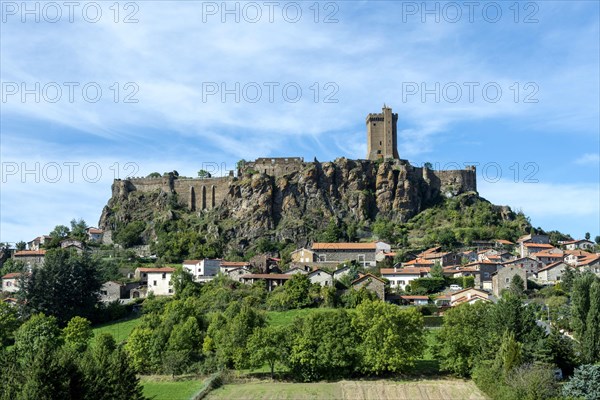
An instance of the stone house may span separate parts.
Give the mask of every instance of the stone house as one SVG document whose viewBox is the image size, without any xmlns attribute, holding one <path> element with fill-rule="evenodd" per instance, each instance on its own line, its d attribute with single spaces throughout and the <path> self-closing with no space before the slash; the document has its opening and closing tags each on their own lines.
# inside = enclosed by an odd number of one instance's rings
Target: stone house
<svg viewBox="0 0 600 400">
<path fill-rule="evenodd" d="M 27 249 L 36 251 L 41 249 L 43 245 L 44 245 L 53 238 L 50 237 L 52 236 L 47 235 L 43 235 L 38 237 L 37 237 L 31 241 L 27 242 Z"/>
<path fill-rule="evenodd" d="M 563 242 L 561 244 L 565 249 L 570 250 L 592 250 L 595 245 L 595 243 L 589 240 L 585 239 L 581 240 L 575 240 L 571 241 Z"/>
<path fill-rule="evenodd" d="M 582 270 L 589 271 L 595 274 L 600 277 L 600 255 L 592 255 L 580 260 L 579 260 L 577 265 L 577 269 Z"/>
<path fill-rule="evenodd" d="M 46 250 L 41 249 L 39 250 L 29 250 L 15 251 L 11 257 L 16 261 L 20 261 L 24 263 L 29 269 L 33 267 L 41 266 L 43 265 L 46 252 Z"/>
<path fill-rule="evenodd" d="M 315 262 L 317 261 L 315 252 L 304 248 L 303 248 L 295 250 L 291 254 L 291 260 L 292 262 L 301 263 L 310 263 Z"/>
<path fill-rule="evenodd" d="M 333 278 L 334 280 L 338 280 L 347 275 L 351 272 L 351 270 L 349 266 L 344 266 L 340 268 L 339 268 L 334 271 L 333 272 Z"/>
<path fill-rule="evenodd" d="M 526 290 L 527 288 L 527 274 L 524 268 L 516 266 L 506 266 L 500 269 L 495 273 L 493 274 L 492 281 L 493 293 L 496 297 L 500 297 L 502 291 L 509 288 L 513 278 L 515 275 L 519 275 L 523 282 L 523 289 Z"/>
<path fill-rule="evenodd" d="M 487 290 L 492 290 L 492 274 L 496 272 L 500 267 L 501 269 L 503 265 L 500 263 L 485 261 L 478 261 L 466 265 L 460 268 L 461 271 L 471 272 L 471 275 L 475 277 L 474 282 L 475 287 L 480 289 Z"/>
<path fill-rule="evenodd" d="M 563 261 L 565 255 L 563 251 L 559 249 L 549 249 L 551 250 L 546 250 L 535 253 L 533 256 L 536 260 L 542 263 L 542 266 L 546 266 L 554 263 Z"/>
<path fill-rule="evenodd" d="M 319 269 L 318 269 L 308 273 L 308 277 L 311 283 L 315 284 L 315 283 L 320 285 L 321 286 L 332 286 L 333 284 L 333 278 L 331 274 L 323 270 Z"/>
<path fill-rule="evenodd" d="M 242 276 L 247 275 L 252 273 L 250 269 L 243 267 L 237 267 L 239 268 L 230 269 L 226 272 L 224 274 L 228 276 L 233 280 L 238 282 L 242 282 Z"/>
<path fill-rule="evenodd" d="M 529 257 L 522 257 L 502 264 L 506 267 L 518 267 L 524 270 L 528 277 L 532 277 L 536 275 L 539 269 L 543 267 L 543 264 L 539 261 L 533 258 Z"/>
<path fill-rule="evenodd" d="M 121 299 L 126 299 L 130 298 L 131 291 L 140 287 L 140 282 L 134 282 L 122 283 L 114 281 L 108 281 L 103 284 L 100 289 L 100 302 L 110 302 Z"/>
<path fill-rule="evenodd" d="M 226 261 L 222 260 L 221 259 L 219 268 L 221 273 L 226 274 L 230 271 L 233 270 L 240 268 L 245 268 L 249 270 L 251 266 L 249 262 L 241 261 L 242 262 L 232 261 Z"/>
<path fill-rule="evenodd" d="M 554 284 L 561 280 L 561 278 L 567 268 L 571 268 L 565 263 L 561 261 L 547 265 L 538 271 L 537 276 L 537 281 L 542 284 Z"/>
<path fill-rule="evenodd" d="M 543 251 L 547 251 L 555 248 L 550 244 L 527 243 L 524 244 L 522 244 L 520 253 L 520 257 L 528 257 L 532 256 L 537 253 Z"/>
<path fill-rule="evenodd" d="M 460 254 L 453 252 L 431 252 L 429 253 L 423 254 L 420 258 L 426 261 L 431 262 L 434 264 L 438 264 L 442 266 L 457 265 L 461 263 L 462 257 Z"/>
<path fill-rule="evenodd" d="M 21 277 L 21 272 L 12 272 L 14 273 L 9 273 L 3 276 L 2 277 L 2 292 L 14 293 L 19 291 L 19 281 Z"/>
<path fill-rule="evenodd" d="M 380 300 L 385 300 L 385 282 L 381 279 L 371 274 L 364 274 L 357 279 L 352 282 L 351 286 L 352 290 L 359 290 L 362 288 L 364 288 L 375 293 Z"/>
<path fill-rule="evenodd" d="M 283 274 L 248 274 L 240 277 L 242 282 L 248 284 L 252 284 L 258 281 L 265 281 L 267 291 L 273 291 L 276 287 L 284 285 L 293 275 Z"/>
<path fill-rule="evenodd" d="M 594 254 L 586 251 L 580 250 L 565 250 L 564 253 L 564 261 L 568 264 L 573 266 L 577 266 L 578 263 L 583 260 L 594 255 Z"/>
<path fill-rule="evenodd" d="M 390 288 L 394 289 L 398 288 L 404 290 L 413 280 L 425 277 L 429 275 L 430 269 L 423 267 L 403 267 L 401 268 L 397 267 L 391 268 L 380 268 L 381 277 L 387 279 L 390 284 Z"/>
<path fill-rule="evenodd" d="M 402 267 L 424 268 L 429 268 L 433 267 L 435 263 L 434 261 L 426 260 L 423 258 L 418 257 L 418 258 L 412 260 L 407 262 L 401 263 Z"/>
<path fill-rule="evenodd" d="M 373 242 L 371 243 L 313 243 L 311 250 L 315 253 L 316 261 L 323 264 L 336 265 L 345 262 L 356 261 L 364 267 L 372 267 L 376 266 L 376 254 L 381 251 L 386 252 L 390 252 L 391 246 L 383 242 Z"/>
<path fill-rule="evenodd" d="M 221 260 L 215 259 L 203 259 L 201 260 L 185 260 L 182 265 L 184 269 L 191 273 L 194 278 L 194 281 L 203 283 L 212 280 L 220 272 L 221 268 Z"/>
<path fill-rule="evenodd" d="M 490 296 L 488 292 L 475 288 L 468 288 L 452 293 L 450 296 L 450 306 L 454 307 L 465 303 L 472 304 L 479 301 L 490 301 Z"/>
<path fill-rule="evenodd" d="M 90 242 L 95 242 L 97 243 L 102 242 L 104 230 L 93 227 L 88 227 L 86 230 L 87 235 Z"/>
<path fill-rule="evenodd" d="M 60 242 L 60 245 L 61 249 L 71 249 L 75 250 L 78 254 L 82 254 L 85 249 L 85 247 L 84 243 L 78 240 L 72 239 L 65 239 Z"/>
<path fill-rule="evenodd" d="M 270 254 L 260 254 L 255 256 L 250 259 L 250 263 L 254 268 L 262 273 L 267 273 L 275 271 L 279 271 L 279 268 L 277 264 L 279 260 L 274 255 Z"/>
</svg>

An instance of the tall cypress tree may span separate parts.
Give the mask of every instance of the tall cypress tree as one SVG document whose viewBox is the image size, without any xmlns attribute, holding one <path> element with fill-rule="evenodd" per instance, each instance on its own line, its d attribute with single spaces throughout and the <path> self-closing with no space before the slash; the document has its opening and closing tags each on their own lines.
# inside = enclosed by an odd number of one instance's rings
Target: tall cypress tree
<svg viewBox="0 0 600 400">
<path fill-rule="evenodd" d="M 585 330 L 582 339 L 582 358 L 585 363 L 592 364 L 600 360 L 600 281 L 596 280 L 591 285 L 589 295 L 589 309 L 587 314 Z"/>
</svg>

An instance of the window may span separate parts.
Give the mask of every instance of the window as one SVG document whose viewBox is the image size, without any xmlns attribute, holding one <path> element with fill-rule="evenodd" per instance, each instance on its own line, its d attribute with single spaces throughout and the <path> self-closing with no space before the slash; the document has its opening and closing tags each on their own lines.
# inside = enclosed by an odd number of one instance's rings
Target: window
<svg viewBox="0 0 600 400">
<path fill-rule="evenodd" d="M 404 280 L 400 280 L 399 283 L 401 285 L 405 285 L 405 281 Z"/>
<path fill-rule="evenodd" d="M 508 283 L 506 284 L 510 283 L 510 278 L 505 278 L 505 283 Z"/>
<path fill-rule="evenodd" d="M 489 272 L 484 272 L 484 278 L 489 278 L 490 275 Z"/>
<path fill-rule="evenodd" d="M 157 281 L 155 281 L 157 280 L 153 281 L 153 285 L 156 286 L 157 286 Z"/>
<path fill-rule="evenodd" d="M 169 288 L 168 293 L 171 293 L 169 294 L 173 293 L 173 289 L 171 288 Z"/>
<path fill-rule="evenodd" d="M 321 262 L 325 262 L 326 260 L 326 255 L 319 255 L 319 261 Z"/>
<path fill-rule="evenodd" d="M 108 292 L 106 290 L 102 290 L 100 291 L 101 295 L 106 296 L 108 295 Z"/>
<path fill-rule="evenodd" d="M 166 273 L 163 273 L 162 275 L 162 279 L 166 279 Z"/>
<path fill-rule="evenodd" d="M 9 287 L 13 286 L 12 285 L 12 282 L 8 281 L 7 283 L 6 281 L 6 286 Z"/>
</svg>

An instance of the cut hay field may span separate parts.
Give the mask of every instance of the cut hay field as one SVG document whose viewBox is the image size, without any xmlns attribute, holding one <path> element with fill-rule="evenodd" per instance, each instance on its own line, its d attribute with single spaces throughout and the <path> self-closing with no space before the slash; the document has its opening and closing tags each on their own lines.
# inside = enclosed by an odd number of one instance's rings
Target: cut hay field
<svg viewBox="0 0 600 400">
<path fill-rule="evenodd" d="M 248 383 L 228 384 L 211 392 L 206 399 L 212 400 L 223 399 L 231 400 L 254 399 L 286 400 L 333 399 L 356 400 L 376 399 L 421 400 L 478 400 L 487 398 L 477 388 L 473 382 L 456 379 L 442 379 L 438 380 L 421 380 L 399 381 L 384 380 L 370 381 L 352 381 L 305 383 L 283 383 L 268 381 L 260 381 Z"/>
</svg>

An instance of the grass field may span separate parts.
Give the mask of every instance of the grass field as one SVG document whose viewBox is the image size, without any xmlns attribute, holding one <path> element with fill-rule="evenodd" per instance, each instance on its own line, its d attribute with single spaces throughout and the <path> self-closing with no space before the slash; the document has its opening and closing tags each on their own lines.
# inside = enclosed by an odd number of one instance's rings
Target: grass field
<svg viewBox="0 0 600 400">
<path fill-rule="evenodd" d="M 267 312 L 267 316 L 269 323 L 273 326 L 284 326 L 289 324 L 297 317 L 304 317 L 314 313 L 325 312 L 323 311 L 335 310 L 332 308 L 307 308 L 305 309 L 296 309 L 285 311 L 277 312 L 279 311 L 271 311 Z"/>
<path fill-rule="evenodd" d="M 352 381 L 305 383 L 281 383 L 266 381 L 237 384 L 228 384 L 211 392 L 207 398 L 212 400 L 221 399 L 233 400 L 256 399 L 284 400 L 289 399 L 299 400 L 320 399 L 337 399 L 352 400 L 373 399 L 448 400 L 474 400 L 486 398 L 477 388 L 473 382 L 454 379 L 443 379 L 441 380 L 398 381 L 383 380 L 373 381 Z"/>
<path fill-rule="evenodd" d="M 116 342 L 119 343 L 123 342 L 129 335 L 134 328 L 141 322 L 141 318 L 138 318 L 123 320 L 107 324 L 101 325 L 97 327 L 93 328 L 93 332 L 96 337 L 102 333 L 108 333 L 112 334 Z"/>
<path fill-rule="evenodd" d="M 144 396 L 150 399 L 157 400 L 188 400 L 204 386 L 204 380 L 185 380 L 173 381 L 169 379 L 162 379 L 154 377 L 143 377 L 141 380 Z"/>
</svg>

